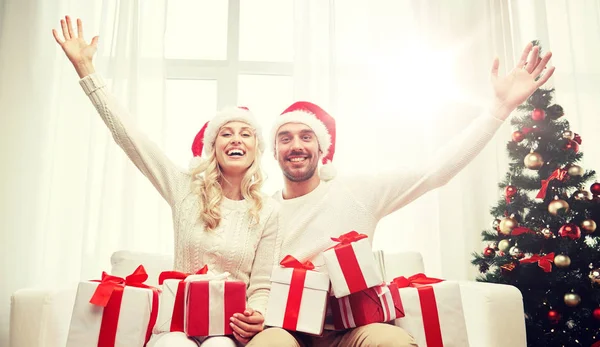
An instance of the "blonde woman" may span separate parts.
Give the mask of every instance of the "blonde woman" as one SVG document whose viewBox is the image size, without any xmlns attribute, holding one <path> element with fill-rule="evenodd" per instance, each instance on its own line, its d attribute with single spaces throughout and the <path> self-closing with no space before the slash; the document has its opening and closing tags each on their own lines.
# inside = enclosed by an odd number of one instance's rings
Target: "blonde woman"
<svg viewBox="0 0 600 347">
<path fill-rule="evenodd" d="M 221 111 L 201 129 L 193 143 L 192 150 L 195 157 L 191 170 L 180 170 L 165 156 L 163 152 L 142 134 L 126 124 L 128 113 L 121 108 L 108 91 L 102 78 L 95 72 L 92 59 L 97 49 L 98 36 L 94 37 L 89 44 L 83 39 L 83 28 L 81 20 L 77 19 L 77 33 L 73 30 L 71 19 L 67 16 L 61 21 L 62 39 L 57 31 L 53 29 L 53 35 L 81 78 L 80 84 L 111 132 L 114 139 L 137 167 L 150 181 L 172 208 L 175 243 L 175 271 L 194 272 L 205 264 L 216 273 L 229 272 L 232 279 L 243 281 L 248 284 L 246 311 L 231 318 L 235 339 L 227 337 L 214 337 L 203 340 L 189 339 L 181 332 L 161 332 L 154 335 L 148 345 L 154 347 L 233 346 L 246 343 L 256 334 L 262 330 L 270 286 L 269 277 L 273 262 L 277 231 L 277 217 L 275 203 L 260 193 L 263 180 L 260 164 L 264 143 L 258 124 L 250 112 L 243 108 L 231 108 Z"/>
</svg>

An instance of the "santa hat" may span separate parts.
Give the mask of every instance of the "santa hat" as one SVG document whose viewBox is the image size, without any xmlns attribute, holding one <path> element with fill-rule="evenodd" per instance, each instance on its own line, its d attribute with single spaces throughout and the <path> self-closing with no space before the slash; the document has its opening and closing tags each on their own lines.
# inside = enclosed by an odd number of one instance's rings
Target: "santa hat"
<svg viewBox="0 0 600 347">
<path fill-rule="evenodd" d="M 320 107 L 318 105 L 308 102 L 301 101 L 293 104 L 283 111 L 276 121 L 272 131 L 273 141 L 274 144 L 277 132 L 281 126 L 287 123 L 301 123 L 310 127 L 317 138 L 320 148 L 323 153 L 322 162 L 323 165 L 320 170 L 320 178 L 325 181 L 329 181 L 335 177 L 336 171 L 332 163 L 335 151 L 336 128 L 335 123 L 335 119 Z"/>
<path fill-rule="evenodd" d="M 243 122 L 249 124 L 255 131 L 258 147 L 263 153 L 265 145 L 260 127 L 258 122 L 248 108 L 244 107 L 227 107 L 218 112 L 213 119 L 205 123 L 195 137 L 191 147 L 192 152 L 194 157 L 190 160 L 189 170 L 192 171 L 201 165 L 203 160 L 202 155 L 203 149 L 205 156 L 212 152 L 216 138 L 220 128 L 227 123 L 235 121 Z"/>
</svg>

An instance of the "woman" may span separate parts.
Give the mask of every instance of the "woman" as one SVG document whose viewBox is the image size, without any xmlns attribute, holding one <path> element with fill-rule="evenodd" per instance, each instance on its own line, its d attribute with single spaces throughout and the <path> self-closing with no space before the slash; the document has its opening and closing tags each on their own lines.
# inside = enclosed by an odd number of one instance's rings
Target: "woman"
<svg viewBox="0 0 600 347">
<path fill-rule="evenodd" d="M 108 91 L 101 77 L 95 73 L 92 59 L 97 49 L 98 37 L 94 37 L 89 45 L 83 38 L 83 28 L 81 20 L 77 19 L 77 34 L 73 31 L 71 20 L 67 15 L 61 22 L 63 39 L 53 28 L 54 37 L 74 66 L 80 78 L 80 83 L 111 132 L 116 142 L 171 206 L 174 226 L 175 246 L 175 271 L 194 272 L 206 264 L 215 273 L 230 272 L 230 279 L 241 280 L 248 284 L 248 294 L 247 310 L 231 319 L 235 339 L 240 343 L 245 344 L 262 329 L 270 284 L 269 280 L 277 234 L 277 215 L 274 203 L 259 192 L 263 182 L 260 164 L 260 159 L 264 149 L 264 143 L 257 122 L 246 108 L 229 108 L 220 112 L 200 130 L 194 141 L 192 149 L 195 159 L 189 172 L 178 169 L 151 141 L 131 127 L 125 125 L 128 114 L 117 103 Z M 215 337 L 200 341 L 188 338 L 181 332 L 163 332 L 153 336 L 148 346 L 196 346 L 201 343 L 204 347 L 213 346 L 235 346 L 236 342 L 228 337 Z M 205 157 L 199 158 L 204 150 Z"/>
</svg>

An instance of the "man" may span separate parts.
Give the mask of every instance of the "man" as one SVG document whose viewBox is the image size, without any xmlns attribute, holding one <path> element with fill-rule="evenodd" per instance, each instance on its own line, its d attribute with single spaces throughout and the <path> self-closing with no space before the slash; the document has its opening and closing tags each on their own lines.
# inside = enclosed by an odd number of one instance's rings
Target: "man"
<svg viewBox="0 0 600 347">
<path fill-rule="evenodd" d="M 489 112 L 476 118 L 462 133 L 455 138 L 425 166 L 374 177 L 349 177 L 333 179 L 334 174 L 331 167 L 335 149 L 335 120 L 317 105 L 305 102 L 299 102 L 292 105 L 279 116 L 273 131 L 276 158 L 284 176 L 284 189 L 275 196 L 281 202 L 280 219 L 280 258 L 289 254 L 302 261 L 310 260 L 317 266 L 324 264 L 322 253 L 325 249 L 335 244 L 330 238 L 354 230 L 366 234 L 372 239 L 377 224 L 381 218 L 399 209 L 429 191 L 445 184 L 472 160 L 484 147 L 511 112 L 550 78 L 554 71 L 552 66 L 541 76 L 552 54 L 548 52 L 542 59 L 538 59 L 539 49 L 528 44 L 525 48 L 518 64 L 507 76 L 498 77 L 499 59 L 494 60 L 491 76 L 495 99 Z M 374 324 L 343 331 L 325 330 L 321 338 L 276 328 L 266 329 L 251 340 L 250 346 L 416 346 L 415 340 L 399 327 L 383 324 Z M 324 164 L 319 174 L 317 169 L 320 160 Z"/>
</svg>

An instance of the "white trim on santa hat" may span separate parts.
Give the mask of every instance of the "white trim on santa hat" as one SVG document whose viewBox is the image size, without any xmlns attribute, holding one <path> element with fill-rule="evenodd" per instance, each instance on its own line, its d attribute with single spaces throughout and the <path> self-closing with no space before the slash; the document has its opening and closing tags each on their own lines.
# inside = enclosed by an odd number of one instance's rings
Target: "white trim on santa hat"
<svg viewBox="0 0 600 347">
<path fill-rule="evenodd" d="M 239 107 L 226 107 L 217 113 L 217 115 L 211 120 L 209 122 L 204 135 L 204 154 L 207 155 L 212 151 L 219 129 L 227 123 L 234 121 L 238 121 L 246 123 L 255 129 L 259 149 L 264 152 L 265 145 L 260 125 L 249 110 Z"/>
<path fill-rule="evenodd" d="M 312 129 L 316 136 L 321 150 L 323 153 L 323 157 L 327 156 L 331 143 L 331 137 L 324 123 L 319 120 L 313 113 L 302 110 L 297 110 L 285 113 L 278 117 L 274 125 L 271 133 L 272 135 L 272 143 L 274 146 L 276 139 L 278 130 L 283 125 L 287 123 L 299 123 L 307 125 Z"/>
</svg>

